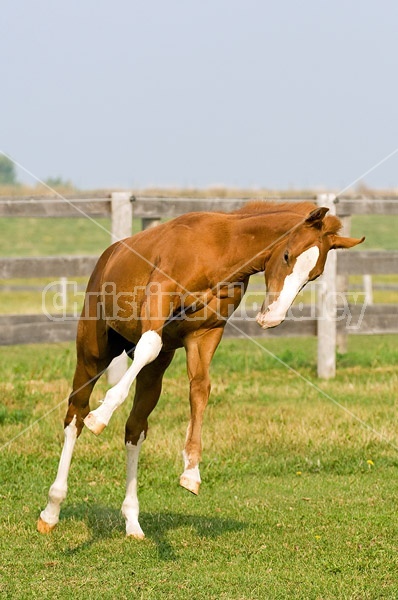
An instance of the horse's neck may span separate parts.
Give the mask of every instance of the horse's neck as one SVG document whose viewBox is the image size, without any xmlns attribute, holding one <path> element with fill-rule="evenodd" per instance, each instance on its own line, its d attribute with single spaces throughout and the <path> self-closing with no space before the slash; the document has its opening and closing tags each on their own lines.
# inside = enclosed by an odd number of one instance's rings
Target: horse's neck
<svg viewBox="0 0 398 600">
<path fill-rule="evenodd" d="M 243 279 L 257 272 L 263 271 L 265 267 L 265 263 L 271 250 L 279 240 L 283 239 L 284 235 L 294 227 L 298 221 L 297 216 L 289 214 L 271 214 L 267 215 L 257 214 L 247 216 L 242 216 L 232 221 L 230 241 L 229 262 L 228 268 L 235 268 L 235 277 Z"/>
</svg>

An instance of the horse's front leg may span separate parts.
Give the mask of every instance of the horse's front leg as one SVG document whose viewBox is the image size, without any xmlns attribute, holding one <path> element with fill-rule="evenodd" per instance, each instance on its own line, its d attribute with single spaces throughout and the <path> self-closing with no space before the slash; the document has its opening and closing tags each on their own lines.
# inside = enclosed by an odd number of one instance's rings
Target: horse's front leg
<svg viewBox="0 0 398 600">
<path fill-rule="evenodd" d="M 132 384 L 141 370 L 149 363 L 156 359 L 160 352 L 162 345 L 161 336 L 156 331 L 148 330 L 142 334 L 135 348 L 133 363 L 122 377 L 118 383 L 108 390 L 102 403 L 98 408 L 88 414 L 84 421 L 87 428 L 97 435 L 101 433 L 108 424 L 113 413 L 126 399 Z"/>
<path fill-rule="evenodd" d="M 126 399 L 132 384 L 142 369 L 157 358 L 162 348 L 162 332 L 163 326 L 169 315 L 171 302 L 170 298 L 171 288 L 170 281 L 160 283 L 149 282 L 147 295 L 141 311 L 142 334 L 134 350 L 134 358 L 132 364 L 117 384 L 108 390 L 102 403 L 98 408 L 88 414 L 84 421 L 87 428 L 98 436 L 108 424 L 113 413 Z"/>
<path fill-rule="evenodd" d="M 127 475 L 126 482 L 126 495 L 122 507 L 122 513 L 126 521 L 126 535 L 139 539 L 143 538 L 144 534 L 138 521 L 139 513 L 139 505 L 137 493 L 137 476 L 139 455 L 142 442 L 146 439 L 148 427 L 148 417 L 156 405 L 161 394 L 163 374 L 173 358 L 174 351 L 169 352 L 161 352 L 157 359 L 143 369 L 137 377 L 134 401 L 131 412 L 126 424 L 125 434 Z"/>
<path fill-rule="evenodd" d="M 196 495 L 199 491 L 201 481 L 199 469 L 202 449 L 201 434 L 204 411 L 207 405 L 210 392 L 209 365 L 222 336 L 223 328 L 210 330 L 198 337 L 192 335 L 186 338 L 185 345 L 187 356 L 187 367 L 190 384 L 190 399 L 191 415 L 186 436 L 185 447 L 183 452 L 184 470 L 180 478 L 180 485 Z"/>
</svg>

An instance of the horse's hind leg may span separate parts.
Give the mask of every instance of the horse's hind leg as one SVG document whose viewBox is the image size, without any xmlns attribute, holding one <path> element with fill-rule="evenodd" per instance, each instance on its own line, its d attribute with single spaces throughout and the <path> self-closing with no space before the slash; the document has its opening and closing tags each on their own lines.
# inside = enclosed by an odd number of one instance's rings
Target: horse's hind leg
<svg viewBox="0 0 398 600">
<path fill-rule="evenodd" d="M 40 533 L 48 533 L 54 529 L 58 522 L 61 504 L 65 498 L 67 493 L 67 480 L 73 451 L 77 437 L 76 417 L 74 417 L 71 423 L 64 429 L 64 444 L 60 459 L 56 478 L 49 491 L 47 507 L 41 513 L 37 524 L 37 528 Z"/>
<path fill-rule="evenodd" d="M 78 357 L 73 384 L 73 388 L 69 398 L 69 404 L 64 423 L 64 444 L 59 463 L 56 479 L 50 488 L 47 506 L 41 513 L 38 521 L 37 528 L 40 533 L 49 533 L 58 523 L 61 504 L 67 495 L 67 482 L 71 460 L 76 440 L 83 428 L 83 420 L 89 411 L 89 399 L 96 382 L 113 357 L 112 353 L 108 354 L 102 359 L 87 357 L 87 352 L 82 351 L 83 343 L 78 348 Z"/>
</svg>

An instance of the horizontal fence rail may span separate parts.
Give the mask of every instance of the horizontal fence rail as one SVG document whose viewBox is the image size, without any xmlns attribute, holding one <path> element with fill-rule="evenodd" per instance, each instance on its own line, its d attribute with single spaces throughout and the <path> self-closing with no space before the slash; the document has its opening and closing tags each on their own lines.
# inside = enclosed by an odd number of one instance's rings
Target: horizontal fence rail
<svg viewBox="0 0 398 600">
<path fill-rule="evenodd" d="M 110 217 L 112 210 L 110 197 L 83 199 L 79 197 L 67 196 L 53 199 L 45 197 L 0 198 L 0 217 L 82 217 L 87 216 L 94 217 Z M 150 197 L 134 195 L 129 196 L 132 205 L 135 218 L 165 219 L 174 218 L 188 212 L 230 212 L 238 209 L 251 200 L 250 198 L 204 198 L 198 199 L 179 197 Z M 379 215 L 398 215 L 398 198 L 391 199 L 387 198 L 372 199 L 368 198 L 354 199 L 337 197 L 335 200 L 337 216 L 344 216 L 370 214 Z M 305 200 L 317 202 L 319 197 L 315 196 L 311 198 L 272 198 L 273 202 L 301 202 Z M 256 197 L 254 201 L 262 201 Z"/>
<path fill-rule="evenodd" d="M 52 320 L 46 315 L 38 314 L 36 315 L 0 315 L 1 345 L 7 345 L 37 343 L 48 343 L 70 341 L 75 339 L 78 319 L 66 314 L 66 320 L 61 320 L 59 315 L 53 315 Z M 224 336 L 234 338 L 244 338 L 251 337 L 260 338 L 315 336 L 317 332 L 317 314 L 311 306 L 304 306 L 301 311 L 300 318 L 288 318 L 276 328 L 263 331 L 255 320 L 255 312 L 248 311 L 244 317 L 240 316 L 238 311 L 226 324 Z M 347 307 L 338 309 L 336 325 L 337 331 L 355 335 L 376 334 L 398 334 L 398 305 L 374 305 L 365 307 L 354 305 L 348 305 L 350 317 L 346 319 Z"/>
<path fill-rule="evenodd" d="M 337 216 L 366 215 L 364 214 L 398 216 L 398 199 L 383 199 L 385 198 L 371 199 L 364 198 L 358 199 L 351 199 L 337 198 L 336 209 Z"/>
<path fill-rule="evenodd" d="M 0 258 L 0 279 L 32 278 L 53 277 L 75 277 L 90 276 L 99 257 L 93 256 L 54 256 L 52 257 L 8 258 Z"/>
<path fill-rule="evenodd" d="M 92 199 L 84 200 L 80 199 L 72 200 L 62 198 L 53 200 L 43 199 L 31 199 L 27 198 L 22 200 L 0 200 L 0 217 L 19 217 L 42 218 L 50 217 L 54 218 L 59 217 L 86 217 L 87 215 L 93 218 L 98 217 L 109 217 L 111 214 L 111 199 L 107 198 L 91 200 Z"/>
<path fill-rule="evenodd" d="M 398 251 L 370 250 L 356 250 L 348 252 L 340 249 L 337 253 L 337 273 L 346 275 L 387 274 L 391 274 L 398 273 Z"/>
</svg>

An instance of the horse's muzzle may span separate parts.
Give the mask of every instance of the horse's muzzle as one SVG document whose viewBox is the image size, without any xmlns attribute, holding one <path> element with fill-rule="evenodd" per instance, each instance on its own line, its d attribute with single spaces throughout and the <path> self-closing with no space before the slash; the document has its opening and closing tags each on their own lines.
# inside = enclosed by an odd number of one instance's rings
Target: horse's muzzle
<svg viewBox="0 0 398 600">
<path fill-rule="evenodd" d="M 264 312 L 262 311 L 259 312 L 256 317 L 256 322 L 264 329 L 275 327 L 280 324 L 284 320 L 281 318 L 275 317 L 269 309 L 266 309 Z"/>
</svg>

